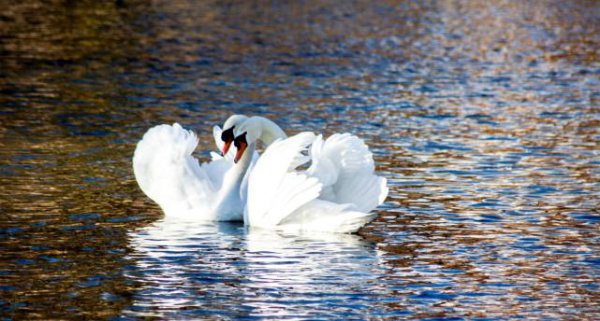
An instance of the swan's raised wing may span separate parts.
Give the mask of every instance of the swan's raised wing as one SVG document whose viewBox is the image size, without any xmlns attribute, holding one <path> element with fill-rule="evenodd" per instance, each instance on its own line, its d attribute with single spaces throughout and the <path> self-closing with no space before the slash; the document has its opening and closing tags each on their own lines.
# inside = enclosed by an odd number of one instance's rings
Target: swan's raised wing
<svg viewBox="0 0 600 321">
<path fill-rule="evenodd" d="M 312 163 L 307 173 L 312 176 L 318 178 L 323 185 L 323 189 L 319 198 L 341 204 L 353 204 L 356 211 L 367 212 L 372 210 L 384 201 L 388 194 L 388 190 L 385 178 L 374 175 L 374 163 L 372 154 L 363 140 L 353 135 L 346 133 L 344 134 L 335 134 L 324 141 L 320 135 L 315 140 L 311 148 Z"/>
<path fill-rule="evenodd" d="M 249 177 L 248 186 L 248 197 L 245 214 L 246 225 L 264 227 L 274 227 L 299 208 L 318 197 L 321 187 L 317 179 L 296 171 L 296 167 L 306 163 L 310 159 L 302 153 L 315 139 L 314 133 L 304 132 L 283 140 L 278 140 L 269 146 L 256 163 Z"/>
<path fill-rule="evenodd" d="M 205 167 L 200 167 L 198 160 L 191 155 L 198 143 L 196 135 L 191 131 L 183 129 L 178 123 L 172 125 L 162 125 L 156 126 L 147 131 L 143 138 L 137 145 L 133 159 L 134 174 L 139 185 L 146 195 L 159 204 L 167 216 L 195 216 L 199 219 L 215 220 L 213 217 L 201 217 L 203 213 L 207 213 L 217 189 Z"/>
</svg>

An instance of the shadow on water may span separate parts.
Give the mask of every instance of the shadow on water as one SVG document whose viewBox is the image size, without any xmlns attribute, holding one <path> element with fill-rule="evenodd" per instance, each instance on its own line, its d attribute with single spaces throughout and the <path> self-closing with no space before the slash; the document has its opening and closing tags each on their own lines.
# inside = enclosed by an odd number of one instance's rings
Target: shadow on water
<svg viewBox="0 0 600 321">
<path fill-rule="evenodd" d="M 490 319 L 529 318 L 594 320 L 600 318 L 600 111 L 599 2 L 586 0 L 532 2 L 424 1 L 345 2 L 325 1 L 260 3 L 243 1 L 31 1 L 16 2 L 0 11 L 0 316 L 12 319 L 227 318 L 443 318 Z M 130 160 L 136 143 L 150 126 L 177 121 L 199 133 L 200 141 L 196 156 L 205 161 L 213 147 L 209 129 L 232 113 L 260 114 L 273 118 L 290 134 L 305 130 L 356 133 L 371 146 L 379 171 L 389 179 L 390 195 L 376 219 L 355 236 L 329 238 L 250 231 L 236 225 L 192 226 L 160 220 L 160 210 L 142 194 L 133 179 Z"/>
</svg>

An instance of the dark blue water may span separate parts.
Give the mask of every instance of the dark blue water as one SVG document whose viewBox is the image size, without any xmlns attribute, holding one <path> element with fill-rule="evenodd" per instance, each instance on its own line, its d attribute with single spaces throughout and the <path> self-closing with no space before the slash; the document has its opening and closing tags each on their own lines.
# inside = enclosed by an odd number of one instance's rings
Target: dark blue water
<svg viewBox="0 0 600 321">
<path fill-rule="evenodd" d="M 446 1 L 370 3 L 366 1 L 256 2 L 133 1 L 97 2 L 26 1 L 0 7 L 0 313 L 6 320 L 91 319 L 365 319 L 490 320 L 523 318 L 592 320 L 600 318 L 600 40 L 600 5 L 593 1 L 500 2 Z M 233 113 L 268 116 L 290 133 L 308 130 L 325 133 L 350 132 L 364 138 L 374 153 L 378 171 L 388 179 L 391 193 L 375 219 L 356 235 L 297 235 L 251 229 L 231 224 L 201 225 L 164 221 L 160 210 L 137 187 L 130 165 L 135 144 L 152 125 L 177 122 L 196 131 L 201 139 L 196 156 L 205 160 L 214 148 L 210 129 Z"/>
</svg>

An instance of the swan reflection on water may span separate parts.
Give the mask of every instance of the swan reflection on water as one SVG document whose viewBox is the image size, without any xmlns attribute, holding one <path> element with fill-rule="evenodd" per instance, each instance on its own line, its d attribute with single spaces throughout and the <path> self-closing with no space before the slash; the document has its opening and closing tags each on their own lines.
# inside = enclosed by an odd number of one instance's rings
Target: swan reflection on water
<svg viewBox="0 0 600 321">
<path fill-rule="evenodd" d="M 339 234 L 287 234 L 270 230 L 248 229 L 241 224 L 223 223 L 204 225 L 172 219 L 163 219 L 130 234 L 130 243 L 133 250 L 131 256 L 137 263 L 130 276 L 142 284 L 136 293 L 133 304 L 124 314 L 134 316 L 166 316 L 188 310 L 189 315 L 257 316 L 298 317 L 340 309 L 361 313 L 362 308 L 372 307 L 379 291 L 376 287 L 380 259 L 374 246 L 355 235 Z"/>
</svg>

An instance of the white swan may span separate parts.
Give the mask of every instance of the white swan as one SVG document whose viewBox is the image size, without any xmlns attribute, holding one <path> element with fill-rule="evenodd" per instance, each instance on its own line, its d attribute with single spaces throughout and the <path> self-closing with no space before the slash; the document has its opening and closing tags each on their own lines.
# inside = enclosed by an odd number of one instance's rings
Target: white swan
<svg viewBox="0 0 600 321">
<path fill-rule="evenodd" d="M 233 161 L 233 155 L 224 153 L 223 156 L 211 152 L 212 161 L 201 165 L 196 158 L 191 155 L 197 146 L 198 140 L 194 132 L 183 129 L 178 123 L 172 125 L 159 125 L 148 130 L 141 141 L 137 145 L 133 159 L 133 168 L 136 179 L 143 192 L 161 207 L 166 216 L 198 220 L 227 221 L 242 220 L 242 214 L 246 202 L 245 198 L 247 178 L 245 174 L 257 157 L 254 153 L 246 153 L 238 159 L 237 165 Z M 216 125 L 213 129 L 213 135 L 218 148 L 226 152 L 233 139 L 231 123 L 238 123 L 244 120 L 245 116 L 233 115 L 225 123 L 229 130 L 223 131 Z"/>
<path fill-rule="evenodd" d="M 337 134 L 324 141 L 321 135 L 317 136 L 309 132 L 304 132 L 289 138 L 275 123 L 263 117 L 237 118 L 234 128 L 235 143 L 237 151 L 234 161 L 242 160 L 249 153 L 254 153 L 257 141 L 260 140 L 269 146 L 258 160 L 249 175 L 247 204 L 244 213 L 244 221 L 246 225 L 257 227 L 344 233 L 354 232 L 374 218 L 375 214 L 368 213 L 382 203 L 387 196 L 388 190 L 385 178 L 375 175 L 372 155 L 363 141 L 357 137 L 349 134 Z M 311 162 L 307 170 L 296 169 Z"/>
</svg>

